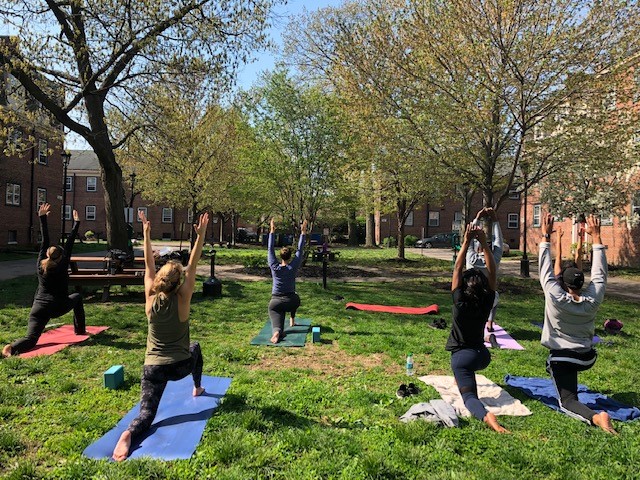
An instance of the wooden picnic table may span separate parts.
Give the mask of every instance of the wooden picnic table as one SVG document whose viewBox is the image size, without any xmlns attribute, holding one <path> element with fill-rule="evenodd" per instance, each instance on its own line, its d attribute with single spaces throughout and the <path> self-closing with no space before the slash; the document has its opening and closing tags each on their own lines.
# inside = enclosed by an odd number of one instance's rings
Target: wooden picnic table
<svg viewBox="0 0 640 480">
<path fill-rule="evenodd" d="M 82 290 L 83 287 L 93 286 L 102 287 L 103 291 L 102 296 L 102 301 L 107 301 L 110 293 L 110 286 L 115 285 L 125 286 L 132 285 L 144 285 L 144 270 L 126 271 L 122 273 L 111 274 L 103 271 L 96 273 L 90 273 L 80 270 L 81 271 L 69 273 L 69 286 L 75 286 L 77 290 Z"/>
</svg>

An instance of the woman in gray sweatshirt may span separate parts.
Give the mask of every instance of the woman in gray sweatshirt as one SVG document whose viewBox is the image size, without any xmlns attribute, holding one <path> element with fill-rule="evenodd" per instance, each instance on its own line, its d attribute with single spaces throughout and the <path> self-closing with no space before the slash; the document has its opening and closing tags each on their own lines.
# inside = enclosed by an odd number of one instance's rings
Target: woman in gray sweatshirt
<svg viewBox="0 0 640 480">
<path fill-rule="evenodd" d="M 578 372 L 590 369 L 596 361 L 597 354 L 593 346 L 596 313 L 604 298 L 607 273 L 607 265 L 604 246 L 601 241 L 599 220 L 591 214 L 587 219 L 587 226 L 585 231 L 593 237 L 593 254 L 590 283 L 583 289 L 584 275 L 581 270 L 574 267 L 565 268 L 562 272 L 563 283 L 559 282 L 554 272 L 550 249 L 550 238 L 553 231 L 553 215 L 547 214 L 543 216 L 542 231 L 544 238 L 539 247 L 539 275 L 545 298 L 545 312 L 541 343 L 551 351 L 547 359 L 547 370 L 550 374 L 557 390 L 559 407 L 569 416 L 599 427 L 608 433 L 616 433 L 611 422 L 609 415 L 605 412 L 596 413 L 578 400 L 577 390 Z"/>
</svg>

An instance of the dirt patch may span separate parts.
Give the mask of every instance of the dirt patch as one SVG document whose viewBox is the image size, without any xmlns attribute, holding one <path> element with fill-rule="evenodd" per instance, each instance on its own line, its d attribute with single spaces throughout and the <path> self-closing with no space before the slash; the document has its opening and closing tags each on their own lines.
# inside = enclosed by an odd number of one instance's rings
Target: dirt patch
<svg viewBox="0 0 640 480">
<path fill-rule="evenodd" d="M 281 356 L 264 355 L 257 363 L 248 366 L 248 370 L 277 370 L 283 368 L 290 368 L 294 366 L 313 370 L 318 376 L 339 377 L 349 376 L 358 371 L 382 367 L 385 373 L 392 374 L 399 373 L 398 366 L 389 361 L 389 357 L 382 353 L 366 355 L 351 355 L 341 350 L 337 343 L 330 344 L 309 344 L 303 349 L 296 350 L 296 354 Z"/>
</svg>

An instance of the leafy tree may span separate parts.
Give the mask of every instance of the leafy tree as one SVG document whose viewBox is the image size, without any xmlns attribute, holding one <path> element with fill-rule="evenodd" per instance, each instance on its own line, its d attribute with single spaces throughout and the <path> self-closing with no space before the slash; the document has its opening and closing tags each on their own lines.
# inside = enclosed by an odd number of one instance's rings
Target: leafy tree
<svg viewBox="0 0 640 480">
<path fill-rule="evenodd" d="M 57 121 L 86 140 L 95 152 L 101 165 L 107 220 L 107 238 L 112 247 L 126 249 L 127 239 L 123 210 L 122 172 L 114 153 L 137 127 L 117 138 L 113 136 L 108 114 L 115 109 L 123 113 L 135 109 L 136 104 L 150 85 L 161 80 L 167 82 L 167 73 L 178 71 L 186 73 L 193 69 L 207 73 L 221 85 L 226 85 L 237 63 L 246 59 L 250 49 L 263 42 L 268 13 L 275 0 L 68 0 L 5 0 L 0 9 L 0 18 L 16 36 L 0 45 L 0 62 Z M 65 95 L 57 94 L 63 88 Z"/>
</svg>

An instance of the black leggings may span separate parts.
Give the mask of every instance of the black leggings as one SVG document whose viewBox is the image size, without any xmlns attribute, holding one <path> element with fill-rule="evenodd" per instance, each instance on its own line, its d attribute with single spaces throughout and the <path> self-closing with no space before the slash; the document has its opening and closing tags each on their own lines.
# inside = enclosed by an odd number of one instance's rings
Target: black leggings
<svg viewBox="0 0 640 480">
<path fill-rule="evenodd" d="M 297 309 L 300 305 L 300 299 L 297 293 L 290 293 L 292 294 L 278 295 L 272 295 L 269 305 L 269 315 L 271 322 L 273 334 L 277 331 L 282 332 L 284 329 L 284 321 L 286 312 L 290 312 L 291 318 L 295 319 Z"/>
<path fill-rule="evenodd" d="M 82 296 L 78 293 L 74 293 L 61 300 L 47 301 L 35 298 L 29 317 L 27 333 L 26 337 L 17 340 L 11 344 L 11 353 L 14 355 L 29 351 L 34 348 L 44 329 L 49 320 L 59 317 L 73 310 L 74 333 L 79 334 L 85 334 L 85 313 L 82 300 Z"/>
<path fill-rule="evenodd" d="M 203 361 L 199 343 L 195 342 L 190 345 L 191 358 L 186 359 L 172 364 L 162 365 L 144 365 L 141 383 L 141 394 L 140 411 L 138 415 L 129 425 L 127 429 L 135 437 L 143 433 L 149 429 L 156 415 L 162 395 L 169 381 L 177 381 L 192 373 L 195 388 L 201 387 Z"/>
<path fill-rule="evenodd" d="M 488 366 L 491 360 L 491 355 L 487 348 L 483 346 L 479 348 L 466 348 L 453 352 L 451 358 L 451 365 L 457 385 L 466 408 L 479 420 L 483 420 L 487 413 L 485 406 L 478 398 L 477 387 L 475 376 L 476 371 L 482 370 Z"/>
<path fill-rule="evenodd" d="M 547 359 L 547 370 L 550 374 L 556 388 L 558 396 L 558 404 L 563 412 L 572 417 L 587 423 L 592 424 L 593 417 L 596 413 L 578 400 L 578 372 L 590 369 L 595 363 L 597 356 L 597 352 L 593 349 L 585 353 L 578 353 L 567 350 L 552 350 Z"/>
</svg>

